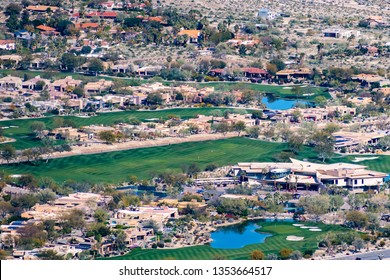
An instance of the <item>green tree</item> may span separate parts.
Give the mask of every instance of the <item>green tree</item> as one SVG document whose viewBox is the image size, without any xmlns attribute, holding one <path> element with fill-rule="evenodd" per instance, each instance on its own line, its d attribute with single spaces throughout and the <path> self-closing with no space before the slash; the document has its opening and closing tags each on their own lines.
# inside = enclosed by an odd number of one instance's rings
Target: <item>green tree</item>
<svg viewBox="0 0 390 280">
<path fill-rule="evenodd" d="M 9 17 L 6 21 L 6 26 L 9 30 L 10 32 L 14 32 L 18 30 L 20 25 L 20 22 L 17 15 L 13 14 L 9 16 Z"/>
<path fill-rule="evenodd" d="M 111 131 L 102 131 L 98 133 L 98 137 L 102 140 L 106 142 L 106 144 L 113 144 L 111 143 L 115 142 L 116 138 L 115 134 Z"/>
<path fill-rule="evenodd" d="M 315 215 L 317 220 L 319 219 L 319 216 L 328 213 L 328 212 L 330 208 L 330 201 L 329 196 L 325 195 L 322 195 L 318 196 L 309 196 L 301 197 L 299 201 L 299 206 L 303 207 L 305 211 L 309 214 Z"/>
<path fill-rule="evenodd" d="M 84 91 L 82 87 L 78 86 L 77 86 L 73 89 L 73 93 L 77 95 L 78 98 L 84 97 Z"/>
<path fill-rule="evenodd" d="M 330 210 L 332 211 L 336 211 L 340 209 L 340 208 L 344 203 L 343 197 L 339 195 L 331 195 L 330 198 Z"/>
<path fill-rule="evenodd" d="M 136 207 L 140 205 L 141 201 L 140 201 L 139 197 L 138 197 L 134 195 L 123 195 L 120 199 L 120 203 L 119 203 L 121 207 L 126 208 L 130 206 Z"/>
<path fill-rule="evenodd" d="M 330 142 L 322 142 L 318 144 L 317 144 L 314 149 L 318 154 L 318 156 L 324 163 L 325 161 L 325 160 L 332 157 L 334 152 L 334 144 Z"/>
<path fill-rule="evenodd" d="M 121 252 L 125 250 L 126 250 L 126 237 L 127 239 L 126 233 L 122 230 L 118 230 L 114 232 L 115 238 L 116 236 L 115 241 L 116 249 Z"/>
<path fill-rule="evenodd" d="M 100 73 L 100 72 L 104 71 L 104 67 L 103 63 L 100 59 L 96 58 L 92 58 L 94 59 L 91 59 L 88 65 L 89 69 L 89 71 L 96 73 Z"/>
<path fill-rule="evenodd" d="M 192 163 L 188 166 L 184 166 L 183 169 L 183 170 L 187 175 L 187 176 L 191 177 L 195 175 L 195 174 L 200 172 L 201 170 L 198 164 L 194 163 Z"/>
<path fill-rule="evenodd" d="M 17 155 L 16 150 L 11 144 L 7 144 L 3 146 L 2 146 L 0 150 L 1 154 L 1 158 L 7 161 L 7 163 L 8 163 L 12 160 L 16 159 Z"/>
<path fill-rule="evenodd" d="M 81 62 L 81 61 L 75 54 L 71 53 L 64 53 L 61 58 L 60 61 L 66 71 L 70 72 L 74 72 L 74 70 L 80 66 Z"/>
<path fill-rule="evenodd" d="M 47 233 L 43 230 L 43 226 L 41 225 L 28 224 L 18 229 L 17 232 L 19 235 L 16 241 L 17 248 L 21 249 L 30 250 L 37 248 L 39 248 L 43 246 L 47 240 Z"/>
<path fill-rule="evenodd" d="M 248 127 L 247 132 L 248 136 L 251 138 L 257 139 L 260 135 L 260 128 L 256 126 L 254 126 L 249 128 Z"/>
<path fill-rule="evenodd" d="M 32 194 L 24 194 L 17 197 L 11 199 L 11 205 L 14 207 L 18 207 L 23 209 L 28 210 L 32 207 L 37 203 L 38 203 L 38 200 L 36 196 Z"/>
<path fill-rule="evenodd" d="M 209 164 L 205 167 L 205 171 L 213 171 L 219 167 L 215 164 L 213 163 L 211 163 Z"/>
<path fill-rule="evenodd" d="M 24 174 L 26 175 L 22 175 L 18 180 L 18 185 L 23 186 L 21 187 L 26 187 L 31 190 L 34 190 L 38 188 L 39 187 L 37 178 L 34 175 L 30 174 Z"/>
<path fill-rule="evenodd" d="M 213 126 L 216 132 L 221 133 L 223 133 L 223 135 L 226 135 L 228 131 L 229 132 L 231 128 L 229 124 L 227 122 L 223 121 L 220 122 L 214 125 Z"/>
<path fill-rule="evenodd" d="M 377 146 L 381 149 L 385 151 L 389 150 L 390 148 L 390 135 L 388 135 L 384 137 L 379 140 Z"/>
<path fill-rule="evenodd" d="M 356 251 L 359 251 L 365 247 L 365 243 L 363 239 L 359 237 L 355 238 L 355 239 L 352 244 L 355 248 Z"/>
<path fill-rule="evenodd" d="M 62 214 L 59 219 L 61 225 L 64 232 L 70 233 L 72 229 L 77 229 L 82 230 L 85 226 L 84 214 L 85 214 L 83 210 L 77 209 L 74 209 Z"/>
<path fill-rule="evenodd" d="M 43 137 L 43 133 L 46 127 L 45 123 L 40 121 L 33 121 L 30 125 L 30 130 L 34 133 L 37 138 L 41 138 Z"/>
<path fill-rule="evenodd" d="M 240 121 L 236 122 L 233 126 L 234 132 L 235 130 L 238 134 L 239 137 L 241 133 L 243 131 L 245 131 L 246 127 L 246 125 L 244 121 Z"/>
<path fill-rule="evenodd" d="M 296 154 L 302 149 L 304 142 L 304 137 L 294 133 L 288 138 L 288 147 L 290 151 Z"/>
<path fill-rule="evenodd" d="M 353 210 L 355 211 L 349 211 L 346 215 L 346 224 L 351 227 L 353 228 L 362 229 L 366 227 L 368 223 L 368 219 L 367 214 L 364 213 L 359 211 Z"/>
<path fill-rule="evenodd" d="M 101 208 L 97 208 L 99 209 L 96 209 L 94 215 L 94 219 L 99 223 L 104 223 L 109 217 L 109 216 L 108 212 Z"/>
<path fill-rule="evenodd" d="M 277 59 L 272 59 L 270 62 L 270 64 L 272 64 L 276 66 L 277 67 L 277 71 L 279 71 L 284 70 L 286 66 L 284 62 L 283 61 L 283 60 L 276 58 Z"/>
<path fill-rule="evenodd" d="M 151 105 L 159 105 L 163 104 L 163 98 L 161 94 L 162 93 L 149 93 L 146 99 L 146 104 Z"/>
<path fill-rule="evenodd" d="M 37 256 L 39 259 L 44 260 L 64 260 L 64 256 L 59 254 L 54 250 L 48 249 L 49 250 L 44 250 L 38 253 Z"/>
<path fill-rule="evenodd" d="M 245 45 L 240 45 L 239 50 L 239 55 L 241 56 L 245 56 L 247 51 L 247 49 Z"/>
<path fill-rule="evenodd" d="M 4 14 L 8 16 L 15 15 L 19 15 L 21 13 L 22 9 L 22 8 L 19 4 L 15 3 L 11 3 L 8 5 L 7 6 L 4 11 Z"/>
</svg>

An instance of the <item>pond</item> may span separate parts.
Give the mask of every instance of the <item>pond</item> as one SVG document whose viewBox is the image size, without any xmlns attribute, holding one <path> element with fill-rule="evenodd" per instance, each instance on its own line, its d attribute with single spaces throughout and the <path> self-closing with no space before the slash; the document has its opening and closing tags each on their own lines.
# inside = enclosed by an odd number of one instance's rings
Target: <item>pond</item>
<svg viewBox="0 0 390 280">
<path fill-rule="evenodd" d="M 309 103 L 305 101 L 295 100 L 283 99 L 277 98 L 277 99 L 270 96 L 267 96 L 262 98 L 262 102 L 268 109 L 275 110 L 287 110 L 293 108 L 298 103 L 308 104 Z"/>
<path fill-rule="evenodd" d="M 271 236 L 271 234 L 256 232 L 257 229 L 262 228 L 256 224 L 256 221 L 249 221 L 231 226 L 226 226 L 220 227 L 215 231 L 211 233 L 211 237 L 213 241 L 209 244 L 212 248 L 221 249 L 238 249 L 250 244 L 263 243 L 267 237 Z"/>
</svg>

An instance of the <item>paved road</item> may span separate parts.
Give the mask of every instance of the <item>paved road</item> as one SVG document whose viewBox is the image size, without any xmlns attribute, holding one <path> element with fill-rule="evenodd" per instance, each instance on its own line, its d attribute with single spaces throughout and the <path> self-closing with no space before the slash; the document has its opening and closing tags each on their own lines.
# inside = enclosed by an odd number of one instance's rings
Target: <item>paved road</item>
<svg viewBox="0 0 390 280">
<path fill-rule="evenodd" d="M 390 249 L 385 249 L 387 250 L 383 250 L 365 253 L 356 254 L 342 257 L 334 258 L 336 260 L 355 260 L 356 258 L 360 258 L 363 260 L 378 260 L 378 255 L 382 255 L 383 257 L 383 259 L 389 259 L 390 257 Z"/>
</svg>

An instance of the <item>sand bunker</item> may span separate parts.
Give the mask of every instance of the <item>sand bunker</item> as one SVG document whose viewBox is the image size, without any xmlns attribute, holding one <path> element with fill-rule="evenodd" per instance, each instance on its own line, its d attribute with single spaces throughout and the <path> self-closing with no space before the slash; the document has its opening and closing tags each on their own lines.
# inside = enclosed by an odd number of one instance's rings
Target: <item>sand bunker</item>
<svg viewBox="0 0 390 280">
<path fill-rule="evenodd" d="M 292 89 L 292 87 L 283 87 L 283 89 Z"/>
<path fill-rule="evenodd" d="M 313 231 L 318 232 L 322 231 L 322 229 L 316 228 L 313 228 L 309 229 L 309 231 Z"/>
<path fill-rule="evenodd" d="M 291 235 L 292 236 L 287 236 L 286 239 L 288 241 L 300 241 L 304 240 L 304 237 L 302 237 Z"/>
<path fill-rule="evenodd" d="M 318 227 L 316 226 L 309 226 L 306 228 L 313 229 L 318 229 Z"/>
<path fill-rule="evenodd" d="M 359 162 L 367 160 L 374 160 L 378 158 L 379 157 L 354 157 L 356 158 L 351 161 L 355 162 Z"/>
<path fill-rule="evenodd" d="M 306 226 L 302 226 L 299 228 L 304 229 L 309 229 L 311 227 Z"/>
<path fill-rule="evenodd" d="M 305 226 L 303 224 L 294 224 L 292 225 L 298 227 Z"/>
</svg>

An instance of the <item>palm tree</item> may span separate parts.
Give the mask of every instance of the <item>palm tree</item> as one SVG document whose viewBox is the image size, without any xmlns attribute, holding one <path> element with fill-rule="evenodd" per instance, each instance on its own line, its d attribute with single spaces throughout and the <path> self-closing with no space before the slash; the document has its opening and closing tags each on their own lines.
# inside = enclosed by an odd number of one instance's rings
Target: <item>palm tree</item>
<svg viewBox="0 0 390 280">
<path fill-rule="evenodd" d="M 290 181 L 290 177 L 288 176 L 287 175 L 284 179 L 286 183 L 286 189 L 290 190 L 288 189 L 290 189 L 290 184 L 289 186 Z"/>
<path fill-rule="evenodd" d="M 317 52 L 318 58 L 321 60 L 322 59 L 321 52 L 322 51 L 324 47 L 324 43 L 319 43 L 317 46 Z"/>
</svg>

